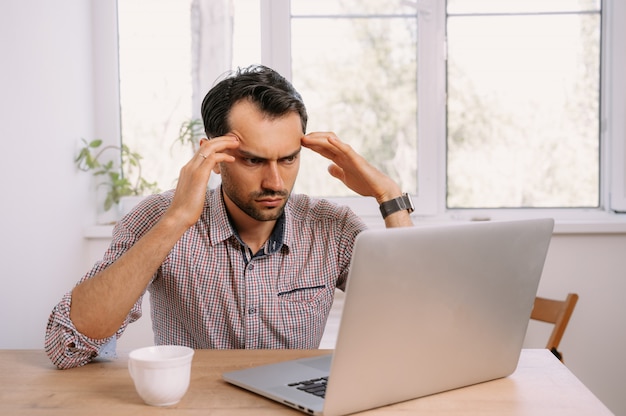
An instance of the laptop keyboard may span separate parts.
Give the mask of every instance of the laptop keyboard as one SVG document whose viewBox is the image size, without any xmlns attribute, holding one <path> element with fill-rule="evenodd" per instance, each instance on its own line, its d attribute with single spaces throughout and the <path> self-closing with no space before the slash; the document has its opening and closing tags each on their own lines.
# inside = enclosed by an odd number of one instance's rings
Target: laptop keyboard
<svg viewBox="0 0 626 416">
<path fill-rule="evenodd" d="M 320 378 L 312 379 L 288 384 L 289 387 L 293 387 L 297 389 L 317 396 L 323 398 L 325 397 L 326 388 L 328 380 L 328 377 L 322 377 Z"/>
</svg>

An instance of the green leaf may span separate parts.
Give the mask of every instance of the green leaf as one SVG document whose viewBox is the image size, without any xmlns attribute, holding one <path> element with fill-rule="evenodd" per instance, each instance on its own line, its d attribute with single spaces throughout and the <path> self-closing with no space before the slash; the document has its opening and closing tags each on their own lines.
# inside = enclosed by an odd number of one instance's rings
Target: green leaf
<svg viewBox="0 0 626 416">
<path fill-rule="evenodd" d="M 89 143 L 89 147 L 93 148 L 97 148 L 97 147 L 101 146 L 103 141 L 100 139 L 94 139 Z"/>
</svg>

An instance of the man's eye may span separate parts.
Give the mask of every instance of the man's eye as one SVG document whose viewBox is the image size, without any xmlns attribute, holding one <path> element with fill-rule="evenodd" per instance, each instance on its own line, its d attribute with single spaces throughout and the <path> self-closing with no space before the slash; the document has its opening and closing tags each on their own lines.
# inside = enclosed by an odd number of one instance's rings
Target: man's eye
<svg viewBox="0 0 626 416">
<path fill-rule="evenodd" d="M 295 162 L 297 159 L 297 155 L 293 155 L 295 156 L 291 156 L 281 159 L 283 163 L 287 164 L 291 164 Z"/>
<path fill-rule="evenodd" d="M 262 163 L 262 159 L 254 158 L 243 158 L 243 159 L 246 164 L 253 165 L 257 165 Z"/>
</svg>

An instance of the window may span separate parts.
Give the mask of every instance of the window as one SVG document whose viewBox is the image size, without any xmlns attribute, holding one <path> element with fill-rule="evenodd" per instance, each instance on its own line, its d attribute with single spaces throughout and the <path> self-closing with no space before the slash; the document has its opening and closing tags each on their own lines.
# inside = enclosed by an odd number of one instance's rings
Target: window
<svg viewBox="0 0 626 416">
<path fill-rule="evenodd" d="M 199 101 L 215 78 L 227 68 L 262 62 L 289 77 L 305 99 L 310 114 L 309 130 L 333 130 L 415 197 L 419 213 L 426 215 L 462 212 L 466 209 L 521 208 L 577 208 L 589 211 L 626 206 L 624 135 L 624 57 L 614 52 L 624 45 L 625 6 L 616 1 L 584 0 L 579 1 L 465 0 L 422 2 L 359 0 L 221 0 L 161 0 L 140 8 L 142 25 L 149 21 L 146 16 L 168 1 L 180 11 L 180 35 L 164 34 L 162 25 L 156 24 L 159 35 L 180 43 L 169 52 L 159 52 L 164 63 L 138 70 L 138 75 L 179 63 L 201 62 L 196 45 L 204 34 L 193 25 L 195 9 L 221 4 L 232 24 L 232 49 L 228 67 L 201 83 L 190 67 L 166 78 L 186 83 L 178 88 L 164 88 L 170 84 L 143 76 L 125 84 L 124 21 L 120 15 L 120 58 L 123 141 L 133 140 L 125 125 L 129 113 L 161 131 L 199 113 Z M 326 173 L 327 161 L 307 150 L 295 191 L 336 198 L 353 206 L 360 214 L 377 214 L 375 204 L 356 197 Z M 147 129 L 138 135 L 150 143 L 138 143 L 146 159 L 155 160 L 155 175 L 162 175 L 163 188 L 170 187 L 189 153 L 174 161 L 171 145 L 176 132 L 173 128 L 159 141 Z M 166 99 L 163 113 L 170 124 L 156 121 L 158 111 L 144 112 L 158 101 L 155 94 L 170 91 L 178 94 Z M 148 102 L 133 108 L 124 104 L 128 87 Z M 178 12 L 168 11 L 168 30 L 177 31 Z M 145 0 L 118 0 L 120 14 L 125 10 L 121 3 L 138 3 Z M 173 159 L 168 173 L 159 173 L 167 159 Z M 136 59 L 142 65 L 150 60 Z"/>
<path fill-rule="evenodd" d="M 417 64 L 416 60 L 417 20 L 415 8 L 402 2 L 358 1 L 321 1 L 291 0 L 291 44 L 292 80 L 304 98 L 309 114 L 309 131 L 334 131 L 363 156 L 398 182 L 405 191 L 417 194 Z M 302 156 L 302 171 L 306 173 L 298 177 L 297 190 L 308 194 L 328 196 L 347 196 L 355 195 L 336 179 L 324 174 L 328 162 L 313 152 L 308 152 Z"/>
<path fill-rule="evenodd" d="M 150 181 L 157 181 L 161 189 L 168 189 L 172 187 L 180 169 L 190 154 L 180 147 L 172 146 L 183 121 L 190 118 L 192 113 L 192 82 L 191 65 L 192 43 L 190 25 L 190 0 L 118 0 L 118 11 L 121 127 L 123 142 L 133 150 L 139 151 L 143 158 L 141 162 L 144 176 Z"/>
<path fill-rule="evenodd" d="M 451 208 L 586 207 L 599 207 L 600 137 L 600 75 L 601 9 L 598 1 L 565 2 L 558 0 L 535 2 L 524 1 L 488 2 L 481 0 L 449 0 L 447 18 L 447 206 Z"/>
<path fill-rule="evenodd" d="M 258 0 L 215 1 L 209 0 L 118 0 L 119 66 L 122 139 L 131 149 L 141 151 L 142 174 L 150 181 L 156 181 L 163 190 L 175 187 L 179 171 L 192 155 L 191 148 L 182 147 L 175 141 L 184 122 L 200 117 L 200 103 L 215 79 L 232 67 L 261 61 L 260 28 L 260 9 Z M 124 172 L 131 176 L 138 172 Z"/>
</svg>

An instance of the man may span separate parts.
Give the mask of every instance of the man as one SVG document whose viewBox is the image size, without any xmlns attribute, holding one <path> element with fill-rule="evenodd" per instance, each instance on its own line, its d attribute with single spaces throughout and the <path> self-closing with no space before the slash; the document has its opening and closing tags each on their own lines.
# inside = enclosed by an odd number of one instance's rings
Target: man
<svg viewBox="0 0 626 416">
<path fill-rule="evenodd" d="M 97 356 L 107 356 L 115 351 L 115 341 L 129 324 L 141 316 L 141 298 L 149 290 L 155 343 L 186 345 L 195 348 L 318 348 L 336 288 L 344 289 L 355 238 L 366 226 L 349 208 L 291 193 L 299 168 L 301 146 L 307 147 L 331 160 L 330 173 L 360 195 L 374 197 L 384 207 L 386 227 L 412 226 L 408 210 L 395 200 L 403 197 L 397 184 L 366 161 L 332 133 L 315 132 L 305 135 L 307 116 L 301 97 L 288 81 L 268 67 L 256 66 L 236 72 L 213 87 L 202 102 L 202 114 L 208 139 L 202 139 L 199 150 L 181 170 L 176 190 L 149 197 L 116 225 L 111 245 L 102 259 L 53 310 L 47 326 L 45 346 L 50 359 L 61 369 L 84 365 Z M 221 174 L 222 184 L 217 190 L 206 190 L 211 173 Z"/>
</svg>

